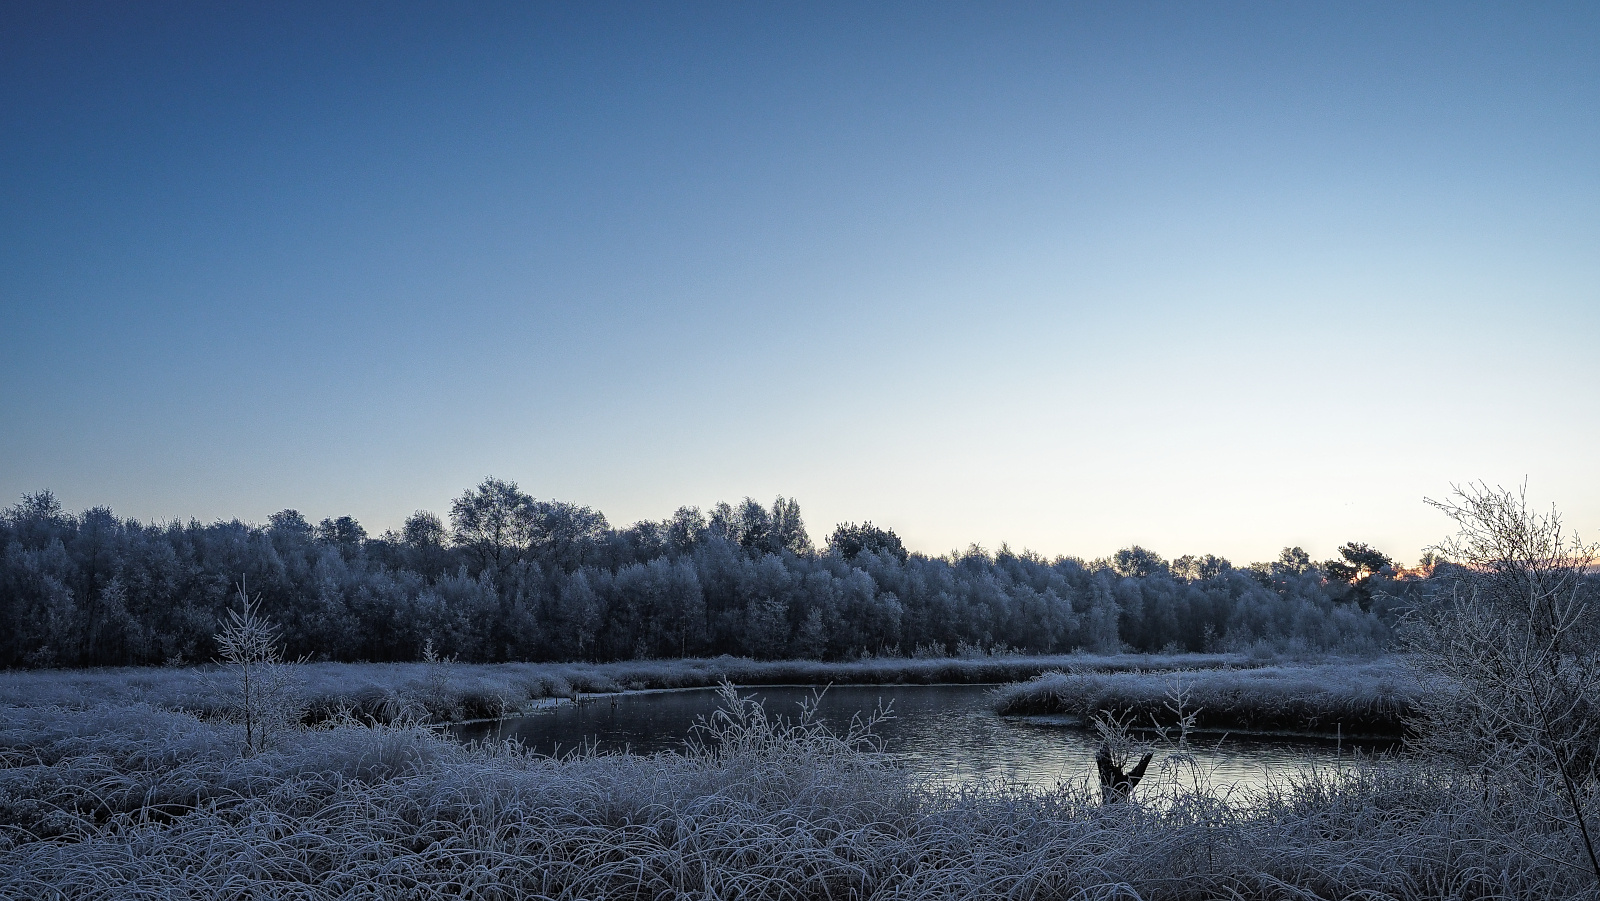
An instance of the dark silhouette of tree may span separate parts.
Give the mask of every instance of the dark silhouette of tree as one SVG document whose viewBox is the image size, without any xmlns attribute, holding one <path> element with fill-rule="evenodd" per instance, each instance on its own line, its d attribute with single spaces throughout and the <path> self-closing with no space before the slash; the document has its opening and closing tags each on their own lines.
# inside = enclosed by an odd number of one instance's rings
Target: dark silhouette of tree
<svg viewBox="0 0 1600 901">
<path fill-rule="evenodd" d="M 288 509 L 272 514 L 268 518 L 270 530 L 276 535 L 295 538 L 310 539 L 314 534 L 314 528 L 298 510 Z"/>
<path fill-rule="evenodd" d="M 771 528 L 770 544 L 775 552 L 787 551 L 800 556 L 810 555 L 814 550 L 802 518 L 798 502 L 793 499 L 786 499 L 781 495 L 776 498 L 770 514 Z"/>
<path fill-rule="evenodd" d="M 418 510 L 405 520 L 402 533 L 403 540 L 409 545 L 418 548 L 427 548 L 442 547 L 446 536 L 445 527 L 440 517 L 430 511 Z"/>
<path fill-rule="evenodd" d="M 1345 582 L 1351 582 L 1377 574 L 1387 569 L 1393 570 L 1393 560 L 1388 556 L 1364 543 L 1349 542 L 1339 549 L 1340 558 L 1330 560 L 1323 564 L 1322 568 L 1329 578 Z"/>
<path fill-rule="evenodd" d="M 664 523 L 663 533 L 665 546 L 671 551 L 680 554 L 690 553 L 705 540 L 708 529 L 707 520 L 698 507 L 685 506 L 679 508 L 669 520 Z"/>
<path fill-rule="evenodd" d="M 1207 554 L 1200 556 L 1187 555 L 1174 559 L 1170 566 L 1170 571 L 1175 577 L 1192 581 L 1208 580 L 1230 571 L 1235 567 L 1226 559 Z"/>
<path fill-rule="evenodd" d="M 495 478 L 490 476 L 474 489 L 470 489 L 451 504 L 452 540 L 475 559 L 480 569 L 489 566 L 500 567 L 520 559 L 528 548 L 535 511 L 533 498 L 519 490 L 516 483 Z"/>
<path fill-rule="evenodd" d="M 853 561 L 865 552 L 881 556 L 885 555 L 904 564 L 909 555 L 901 540 L 892 529 L 888 530 L 878 528 L 869 521 L 861 524 L 843 523 L 838 525 L 828 540 L 829 550 L 848 561 Z"/>
<path fill-rule="evenodd" d="M 746 497 L 736 509 L 731 525 L 734 537 L 739 545 L 749 551 L 760 553 L 774 549 L 774 534 L 772 518 L 763 506 L 752 498 Z"/>
<path fill-rule="evenodd" d="M 589 507 L 557 501 L 542 502 L 529 500 L 524 503 L 522 510 L 522 529 L 527 548 L 537 553 L 544 561 L 568 572 L 581 563 L 586 549 L 602 541 L 605 537 L 609 526 L 604 516 Z"/>
<path fill-rule="evenodd" d="M 1374 576 L 1394 574 L 1393 559 L 1364 543 L 1349 542 L 1339 549 L 1341 559 L 1333 559 L 1322 564 L 1321 568 L 1331 582 L 1340 583 L 1349 586 L 1349 597 L 1357 602 L 1361 609 L 1368 610 L 1372 604 L 1375 587 Z"/>
<path fill-rule="evenodd" d="M 358 546 L 367 539 L 367 532 L 356 520 L 349 516 L 341 516 L 334 519 L 325 518 L 319 524 L 316 532 L 318 540 L 343 547 Z"/>
<path fill-rule="evenodd" d="M 1305 550 L 1298 546 L 1283 548 L 1274 567 L 1275 571 L 1281 574 L 1300 575 L 1313 571 L 1316 567 Z"/>
<path fill-rule="evenodd" d="M 1142 578 L 1158 573 L 1168 572 L 1168 564 L 1160 555 L 1136 545 L 1115 552 L 1109 560 L 1110 568 L 1119 575 L 1128 578 Z"/>
</svg>

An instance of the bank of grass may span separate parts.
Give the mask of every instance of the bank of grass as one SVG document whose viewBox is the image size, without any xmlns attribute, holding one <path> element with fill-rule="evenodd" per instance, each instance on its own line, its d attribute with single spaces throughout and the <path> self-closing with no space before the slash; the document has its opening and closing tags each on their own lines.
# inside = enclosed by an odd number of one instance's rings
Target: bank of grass
<svg viewBox="0 0 1600 901">
<path fill-rule="evenodd" d="M 1246 804 L 1150 778 L 1133 803 L 1101 806 L 1083 784 L 1042 792 L 987 784 L 948 790 L 919 782 L 873 751 L 868 735 L 838 736 L 812 725 L 776 725 L 749 702 L 730 698 L 726 714 L 681 754 L 539 757 L 511 745 L 462 746 L 418 725 L 364 726 L 343 719 L 294 733 L 263 753 L 242 758 L 239 728 L 144 704 L 119 706 L 0 708 L 0 898 L 13 899 L 489 899 L 905 899 L 1134 898 L 1179 901 L 1222 898 L 1368 899 L 1589 897 L 1594 878 L 1561 862 L 1574 859 L 1576 838 L 1553 823 L 1508 842 L 1517 825 L 1482 805 L 1483 786 L 1399 761 L 1366 762 L 1282 784 Z"/>
<path fill-rule="evenodd" d="M 310 724 L 344 711 L 385 723 L 408 713 L 440 722 L 510 715 L 550 699 L 633 690 L 708 687 L 727 681 L 738 685 L 957 684 L 1016 682 L 1062 667 L 1091 667 L 1098 671 L 1198 669 L 1249 666 L 1253 658 L 1238 654 L 1119 654 L 914 659 L 886 657 L 845 662 L 759 661 L 735 657 L 606 663 L 511 663 L 497 664 L 417 663 L 314 663 L 297 667 Z M 97 704 L 136 704 L 208 714 L 227 704 L 213 668 L 125 668 L 121 669 L 15 671 L 0 673 L 0 705 L 83 708 Z"/>
<path fill-rule="evenodd" d="M 1187 710 L 1195 714 L 1194 728 L 1210 731 L 1263 731 L 1375 737 L 1402 737 L 1422 687 L 1396 658 L 1268 665 L 1244 669 L 1224 667 L 1181 671 L 1110 671 L 1087 666 L 1045 673 L 1025 682 L 1007 685 L 996 693 L 996 709 L 1003 714 L 1045 714 L 1074 716 L 1086 721 L 1093 716 L 1110 714 L 1137 726 L 1174 725 L 1178 718 L 1175 696 L 1182 692 Z"/>
</svg>

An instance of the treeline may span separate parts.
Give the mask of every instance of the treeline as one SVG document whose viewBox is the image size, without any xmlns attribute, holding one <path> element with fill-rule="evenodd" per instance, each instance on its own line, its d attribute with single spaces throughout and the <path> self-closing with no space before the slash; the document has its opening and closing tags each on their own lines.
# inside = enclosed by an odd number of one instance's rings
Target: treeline
<svg viewBox="0 0 1600 901">
<path fill-rule="evenodd" d="M 490 479 L 455 500 L 448 519 L 418 511 L 399 532 L 370 537 L 350 516 L 311 523 L 293 509 L 274 514 L 264 526 L 240 522 L 143 524 L 99 506 L 72 516 L 47 492 L 27 496 L 0 514 L 0 667 L 29 667 L 193 663 L 214 659 L 213 636 L 244 585 L 279 631 L 290 656 L 350 661 L 417 660 L 426 645 L 465 661 L 637 659 L 730 654 L 766 659 L 1022 652 L 1224 650 L 1266 646 L 1371 652 L 1387 643 L 1397 611 L 1421 595 L 1428 581 L 1364 545 L 1346 545 L 1338 559 L 1318 564 L 1293 547 L 1274 562 L 1240 567 L 1211 556 L 1166 560 L 1137 546 L 1096 561 L 977 548 L 936 558 L 907 552 L 893 532 L 867 524 L 838 526 L 820 550 L 814 546 L 794 500 L 680 509 L 670 519 L 613 529 L 599 512 L 573 504 L 535 501 L 510 482 Z"/>
</svg>

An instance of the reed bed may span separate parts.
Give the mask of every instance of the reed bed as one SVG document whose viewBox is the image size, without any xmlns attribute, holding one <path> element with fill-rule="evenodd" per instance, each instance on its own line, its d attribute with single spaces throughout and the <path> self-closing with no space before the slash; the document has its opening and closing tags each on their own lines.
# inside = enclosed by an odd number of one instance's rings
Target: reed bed
<svg viewBox="0 0 1600 901">
<path fill-rule="evenodd" d="M 680 754 L 546 757 L 506 744 L 463 746 L 417 724 L 364 726 L 346 720 L 295 733 L 264 753 L 243 758 L 237 728 L 150 706 L 0 709 L 0 899 L 668 899 L 862 899 L 1567 898 L 1592 897 L 1593 878 L 1560 862 L 1573 853 L 1572 836 L 1552 827 L 1532 836 L 1534 846 L 1504 841 L 1504 826 L 1478 804 L 1480 787 L 1398 761 L 1373 761 L 1283 784 L 1243 805 L 1173 780 L 1155 785 L 1146 803 L 1099 805 L 1082 784 L 1045 792 L 979 784 L 950 790 L 918 782 L 877 753 L 868 728 L 836 735 L 804 717 L 785 723 L 730 692 L 724 710 Z"/>
<path fill-rule="evenodd" d="M 1083 718 L 1111 715 L 1137 726 L 1175 726 L 1179 717 L 1176 695 L 1182 693 L 1185 711 L 1195 714 L 1194 728 L 1202 730 L 1246 730 L 1374 737 L 1402 737 L 1422 689 L 1416 677 L 1395 658 L 1288 665 L 1271 665 L 1246 669 L 1220 668 L 1181 671 L 1109 671 L 1086 667 L 1043 674 L 1026 682 L 1008 685 L 996 692 L 996 708 L 1003 714 L 1053 714 Z"/>
<path fill-rule="evenodd" d="M 1240 654 L 1002 656 L 922 659 L 886 657 L 845 662 L 759 661 L 735 657 L 607 663 L 310 663 L 296 668 L 310 725 L 346 710 L 385 723 L 403 715 L 423 714 L 437 722 L 504 716 L 545 700 L 631 690 L 712 687 L 725 681 L 748 686 L 788 684 L 964 684 L 1014 682 L 1069 665 L 1106 671 L 1250 666 L 1251 658 Z M 139 704 L 206 714 L 217 714 L 220 694 L 212 667 L 186 668 L 124 668 L 0 672 L 0 705 L 82 708 L 104 703 Z"/>
</svg>

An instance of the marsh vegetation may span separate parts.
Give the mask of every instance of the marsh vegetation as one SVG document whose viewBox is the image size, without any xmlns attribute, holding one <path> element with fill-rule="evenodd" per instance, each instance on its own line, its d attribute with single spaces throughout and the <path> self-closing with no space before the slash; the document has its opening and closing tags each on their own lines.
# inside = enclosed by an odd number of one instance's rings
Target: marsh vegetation
<svg viewBox="0 0 1600 901">
<path fill-rule="evenodd" d="M 1191 727 L 1199 731 L 1246 731 L 1399 737 L 1418 711 L 1424 688 L 1416 673 L 1395 657 L 1372 660 L 1330 660 L 1292 664 L 1277 663 L 1249 668 L 1224 667 L 1174 672 L 1148 671 L 1111 671 L 1080 665 L 1046 673 L 1029 681 L 1006 686 L 997 693 L 997 709 L 1004 714 L 1047 714 L 1073 716 L 1088 724 L 1097 716 L 1115 715 L 1145 728 L 1175 726 L 1181 718 L 1180 708 L 1193 712 Z"/>
<path fill-rule="evenodd" d="M 1355 763 L 1286 780 L 1240 804 L 1221 797 L 1179 764 L 1148 777 L 1133 804 L 1104 805 L 1085 782 L 1041 790 L 991 782 L 952 787 L 914 778 L 883 756 L 866 728 L 833 733 L 804 718 L 785 725 L 732 692 L 692 746 L 651 756 L 591 754 L 552 758 L 500 743 L 462 745 L 420 725 L 331 722 L 248 757 L 239 753 L 243 727 L 141 705 L 83 710 L 7 708 L 0 731 L 5 767 L 0 770 L 0 895 L 19 898 L 407 897 L 411 898 L 866 897 L 888 898 L 1134 896 L 1149 898 L 1284 897 L 1581 897 L 1593 883 L 1564 863 L 1577 850 L 1571 832 L 1543 827 L 1527 847 L 1507 845 L 1504 830 L 1527 825 L 1482 802 L 1479 781 L 1395 760 Z"/>
<path fill-rule="evenodd" d="M 696 660 L 659 660 L 604 663 L 528 663 L 470 664 L 443 657 L 412 663 L 299 663 L 292 667 L 302 719 L 309 725 L 343 712 L 383 723 L 403 716 L 438 723 L 514 715 L 549 701 L 629 691 L 715 687 L 725 681 L 744 686 L 785 685 L 993 684 L 1021 680 L 1061 668 L 1090 668 L 1099 672 L 1137 671 L 1150 673 L 1265 664 L 1273 659 L 1234 654 L 1114 655 L 1079 654 L 1044 656 L 1011 655 L 932 659 L 880 658 L 833 662 L 800 660 L 764 661 L 727 657 Z M 236 705 L 237 692 L 218 690 L 239 672 L 214 664 L 206 667 L 116 668 L 81 670 L 17 670 L 0 672 L 0 704 L 20 706 L 56 705 L 80 709 L 100 703 L 144 704 L 208 716 L 226 716 Z"/>
</svg>

